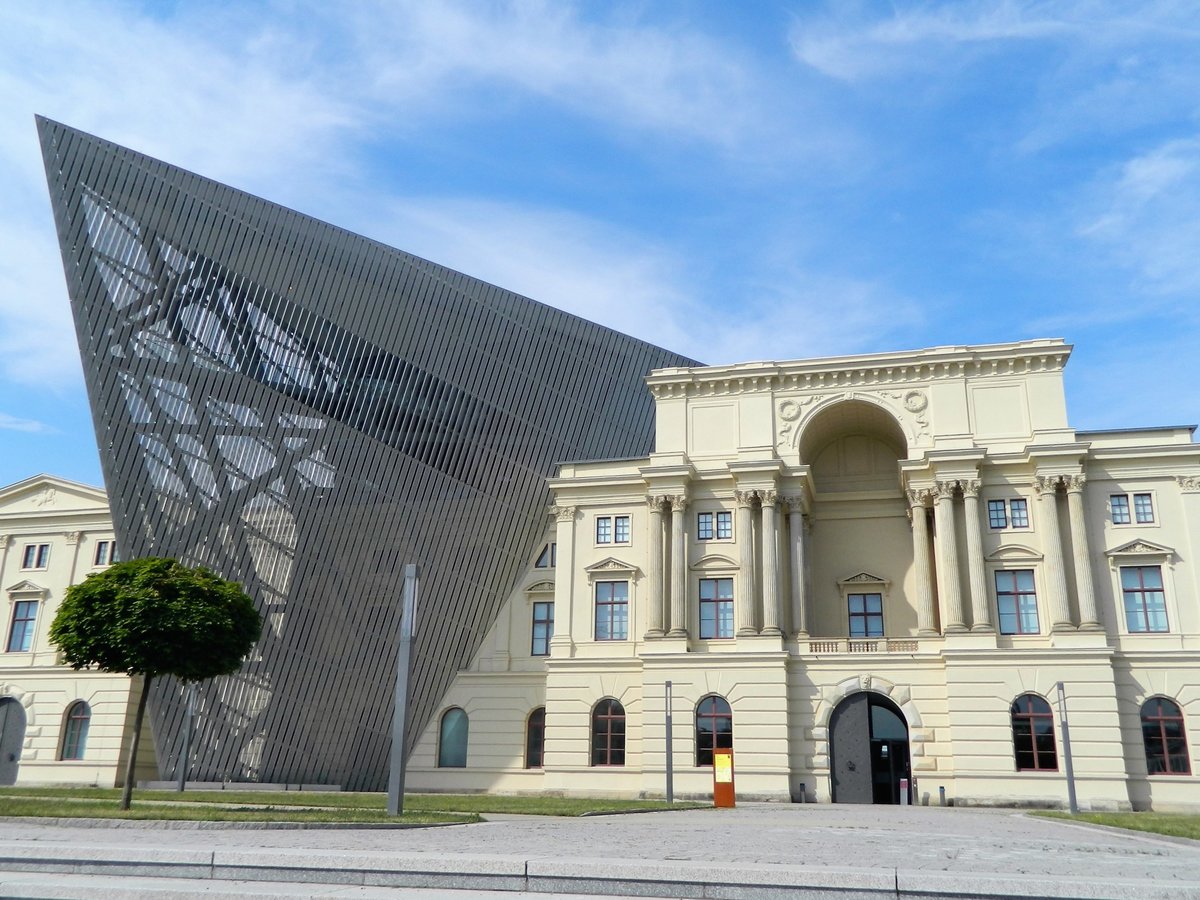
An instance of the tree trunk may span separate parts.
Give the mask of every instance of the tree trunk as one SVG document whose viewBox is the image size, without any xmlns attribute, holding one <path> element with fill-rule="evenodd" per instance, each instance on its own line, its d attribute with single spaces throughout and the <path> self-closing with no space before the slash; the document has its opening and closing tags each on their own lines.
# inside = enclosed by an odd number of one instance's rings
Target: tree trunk
<svg viewBox="0 0 1200 900">
<path fill-rule="evenodd" d="M 143 720 L 148 698 L 152 676 L 145 675 L 136 714 L 129 756 L 127 763 L 123 791 L 119 809 L 126 810 L 130 808 L 136 763 Z"/>
</svg>

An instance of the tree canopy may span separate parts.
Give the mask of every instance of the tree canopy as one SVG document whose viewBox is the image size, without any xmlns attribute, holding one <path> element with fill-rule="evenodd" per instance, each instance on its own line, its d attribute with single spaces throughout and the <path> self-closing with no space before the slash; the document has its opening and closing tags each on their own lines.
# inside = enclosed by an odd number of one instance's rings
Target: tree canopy
<svg viewBox="0 0 1200 900">
<path fill-rule="evenodd" d="M 50 638 L 73 668 L 96 666 L 102 670 L 147 676 L 172 675 L 184 681 L 197 681 L 236 671 L 261 633 L 261 619 L 252 601 L 236 583 L 224 580 L 205 568 L 190 568 L 173 559 L 146 558 L 117 563 L 69 588 L 50 629 Z"/>
</svg>

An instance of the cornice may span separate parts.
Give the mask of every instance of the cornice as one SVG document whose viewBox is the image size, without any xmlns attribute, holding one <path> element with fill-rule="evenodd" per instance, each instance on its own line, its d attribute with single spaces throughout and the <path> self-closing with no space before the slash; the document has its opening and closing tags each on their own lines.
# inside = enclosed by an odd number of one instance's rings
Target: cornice
<svg viewBox="0 0 1200 900">
<path fill-rule="evenodd" d="M 966 378 L 1005 377 L 1058 372 L 1063 369 L 1072 348 L 1060 339 L 1043 339 L 1002 344 L 940 347 L 926 350 L 813 359 L 785 362 L 757 362 L 725 366 L 661 369 L 651 373 L 645 381 L 656 399 L 729 395 L 765 391 L 826 391 L 830 389 L 879 385 L 918 385 L 951 379 Z"/>
</svg>

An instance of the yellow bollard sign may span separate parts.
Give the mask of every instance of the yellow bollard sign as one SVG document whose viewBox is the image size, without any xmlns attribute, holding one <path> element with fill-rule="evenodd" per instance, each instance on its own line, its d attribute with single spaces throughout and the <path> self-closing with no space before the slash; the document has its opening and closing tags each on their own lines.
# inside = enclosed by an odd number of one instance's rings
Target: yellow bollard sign
<svg viewBox="0 0 1200 900">
<path fill-rule="evenodd" d="M 713 771 L 714 785 L 713 794 L 715 807 L 731 808 L 735 806 L 735 793 L 733 759 L 732 749 L 714 749 L 713 762 Z"/>
</svg>

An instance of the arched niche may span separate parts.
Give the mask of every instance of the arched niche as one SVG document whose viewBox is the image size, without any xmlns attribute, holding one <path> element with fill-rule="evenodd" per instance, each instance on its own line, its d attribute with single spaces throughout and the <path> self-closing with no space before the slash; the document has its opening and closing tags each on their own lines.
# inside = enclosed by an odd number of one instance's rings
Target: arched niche
<svg viewBox="0 0 1200 900">
<path fill-rule="evenodd" d="M 859 399 L 848 399 L 836 402 L 816 412 L 806 424 L 799 438 L 798 447 L 801 462 L 810 465 L 815 488 L 820 492 L 877 491 L 896 491 L 900 489 L 898 461 L 908 456 L 908 442 L 901 425 L 890 412 L 871 402 Z"/>
</svg>

